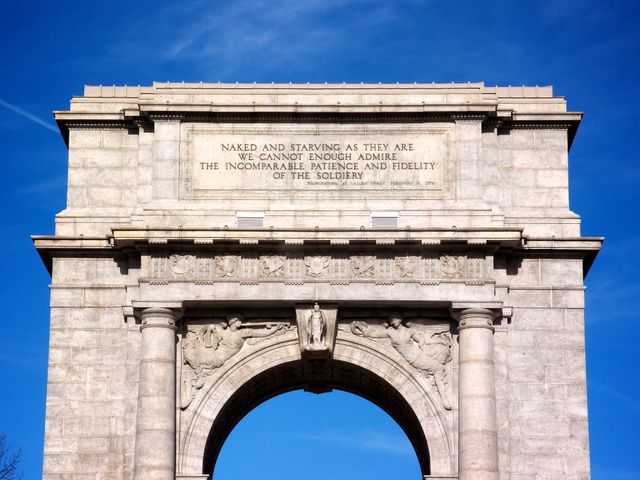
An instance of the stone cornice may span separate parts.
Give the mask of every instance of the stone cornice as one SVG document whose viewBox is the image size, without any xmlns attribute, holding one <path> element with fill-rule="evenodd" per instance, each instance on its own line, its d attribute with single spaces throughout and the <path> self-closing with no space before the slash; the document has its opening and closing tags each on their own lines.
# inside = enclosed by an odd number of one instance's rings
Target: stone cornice
<svg viewBox="0 0 640 480">
<path fill-rule="evenodd" d="M 485 87 L 483 83 L 437 84 L 251 84 L 177 83 L 155 82 L 152 86 L 143 87 L 111 86 L 89 86 L 85 88 L 85 96 L 73 98 L 71 110 L 54 112 L 62 133 L 67 141 L 69 128 L 127 128 L 153 121 L 175 119 L 183 121 L 230 122 L 408 122 L 447 121 L 483 121 L 489 125 L 503 129 L 518 128 L 567 128 L 571 142 L 583 114 L 566 112 L 565 100 L 561 97 L 554 97 L 550 87 Z"/>
<path fill-rule="evenodd" d="M 370 251 L 399 251 L 404 249 L 473 251 L 496 252 L 518 252 L 525 255 L 571 256 L 583 259 L 586 274 L 602 245 L 603 237 L 533 238 L 524 237 L 520 229 L 401 230 L 356 229 L 295 229 L 281 230 L 259 229 L 204 229 L 196 230 L 174 229 L 131 229 L 114 229 L 111 236 L 98 238 L 50 236 L 33 236 L 33 241 L 46 266 L 50 270 L 53 257 L 74 254 L 113 255 L 115 250 L 122 254 L 139 250 L 145 251 L 159 249 L 202 250 L 234 247 L 246 250 L 272 248 L 283 250 L 319 250 L 360 249 Z"/>
<path fill-rule="evenodd" d="M 126 229 L 113 229 L 112 242 L 116 245 L 131 245 L 141 242 L 157 243 L 180 242 L 184 241 L 198 243 L 235 242 L 241 243 L 268 242 L 280 242 L 286 244 L 312 243 L 322 242 L 330 244 L 345 244 L 363 242 L 372 242 L 380 244 L 388 244 L 412 242 L 427 245 L 435 245 L 448 242 L 457 242 L 461 244 L 482 245 L 490 243 L 513 246 L 522 244 L 522 230 L 495 228 L 481 229 L 376 229 L 364 228 L 350 229 L 346 228 L 325 229 L 321 228 L 263 229 L 212 228 L 202 229 L 162 229 L 128 228 Z"/>
</svg>

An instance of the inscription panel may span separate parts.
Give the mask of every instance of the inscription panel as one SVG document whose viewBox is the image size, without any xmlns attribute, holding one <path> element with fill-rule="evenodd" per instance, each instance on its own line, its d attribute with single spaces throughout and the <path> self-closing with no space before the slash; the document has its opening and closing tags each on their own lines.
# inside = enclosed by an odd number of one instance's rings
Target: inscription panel
<svg viewBox="0 0 640 480">
<path fill-rule="evenodd" d="M 455 160 L 452 156 L 453 128 L 448 124 L 382 126 L 360 125 L 259 125 L 226 124 L 222 125 L 184 124 L 181 154 L 181 193 L 183 198 L 212 198 L 221 195 L 228 197 L 240 192 L 261 192 L 266 195 L 279 191 L 290 191 L 297 196 L 304 195 L 316 196 L 324 191 L 362 194 L 363 190 L 375 195 L 389 196 L 395 191 L 404 195 L 408 193 L 417 198 L 451 198 L 454 192 Z"/>
</svg>

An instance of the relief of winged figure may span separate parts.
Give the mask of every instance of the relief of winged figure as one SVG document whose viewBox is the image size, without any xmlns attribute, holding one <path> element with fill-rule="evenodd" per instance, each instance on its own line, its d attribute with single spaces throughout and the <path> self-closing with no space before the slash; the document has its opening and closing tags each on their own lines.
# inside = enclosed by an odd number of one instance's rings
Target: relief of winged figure
<svg viewBox="0 0 640 480">
<path fill-rule="evenodd" d="M 187 386 L 188 393 L 181 406 L 185 409 L 195 396 L 197 390 L 201 388 L 211 371 L 221 366 L 228 360 L 240 351 L 247 339 L 257 339 L 268 337 L 282 332 L 289 324 L 283 323 L 250 324 L 251 327 L 261 326 L 265 328 L 251 328 L 243 327 L 242 317 L 238 315 L 230 315 L 225 324 L 193 325 L 188 327 L 186 338 L 183 342 L 183 360 L 194 372 Z"/>
<path fill-rule="evenodd" d="M 433 379 L 442 402 L 443 407 L 447 410 L 451 410 L 451 393 L 448 379 L 447 366 L 450 359 L 451 339 L 445 332 L 439 331 L 432 334 L 430 338 L 426 338 L 425 333 L 405 323 L 400 314 L 392 314 L 388 322 L 382 327 L 369 325 L 363 321 L 355 321 L 350 324 L 351 330 L 354 334 L 371 338 L 388 338 L 393 348 L 397 351 L 412 365 Z"/>
</svg>

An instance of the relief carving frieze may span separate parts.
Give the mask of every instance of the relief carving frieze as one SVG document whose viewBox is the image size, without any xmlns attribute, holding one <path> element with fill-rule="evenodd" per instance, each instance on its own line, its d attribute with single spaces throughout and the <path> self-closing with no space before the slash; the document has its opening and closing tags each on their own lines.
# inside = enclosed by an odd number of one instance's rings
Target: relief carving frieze
<svg viewBox="0 0 640 480">
<path fill-rule="evenodd" d="M 360 281 L 388 284 L 408 282 L 426 284 L 437 284 L 442 281 L 458 281 L 470 284 L 483 284 L 488 276 L 485 252 L 441 252 L 430 250 L 422 253 L 412 252 L 385 253 L 380 255 L 358 253 L 338 252 L 332 255 L 319 255 L 299 253 L 281 254 L 269 254 L 251 253 L 235 254 L 227 252 L 217 254 L 207 250 L 203 253 L 153 252 L 149 262 L 149 280 L 155 283 L 174 281 L 191 281 L 204 284 L 216 282 L 237 282 L 249 284 L 265 280 L 297 284 L 308 282 L 329 282 L 333 284 L 347 284 Z"/>
<path fill-rule="evenodd" d="M 190 255 L 172 254 L 169 258 L 169 269 L 175 278 L 185 279 L 194 277 L 195 260 L 195 255 Z"/>
<path fill-rule="evenodd" d="M 350 331 L 356 335 L 388 342 L 408 363 L 416 368 L 430 380 L 440 399 L 444 409 L 451 410 L 452 406 L 452 399 L 450 379 L 451 345 L 451 337 L 448 331 L 429 329 L 421 325 L 416 325 L 405 321 L 400 314 L 394 313 L 390 317 L 388 322 L 382 325 L 376 324 L 369 324 L 363 321 L 354 321 L 350 323 Z"/>
<path fill-rule="evenodd" d="M 243 323 L 243 318 L 239 315 L 228 315 L 226 322 L 202 324 L 189 324 L 182 342 L 183 374 L 183 390 L 181 408 L 186 409 L 212 373 L 241 351 L 245 344 L 254 345 L 265 338 L 284 333 L 290 327 L 290 323 L 282 322 Z"/>
<path fill-rule="evenodd" d="M 321 277 L 325 275 L 329 268 L 330 264 L 331 256 L 311 256 L 306 258 L 305 262 L 306 268 L 306 275 L 310 277 Z"/>
<path fill-rule="evenodd" d="M 267 255 L 261 257 L 261 272 L 264 277 L 284 277 L 284 272 L 285 260 L 283 256 L 275 255 Z"/>
<path fill-rule="evenodd" d="M 447 254 L 441 256 L 440 261 L 441 273 L 444 278 L 450 279 L 463 278 L 465 275 L 465 257 L 461 255 L 455 255 Z"/>
<path fill-rule="evenodd" d="M 401 279 L 406 278 L 413 278 L 416 271 L 418 262 L 416 257 L 410 256 L 397 256 L 395 259 L 395 264 L 396 276 Z"/>
<path fill-rule="evenodd" d="M 217 277 L 224 278 L 235 277 L 237 274 L 239 263 L 239 257 L 234 255 L 224 255 L 218 256 L 215 260 L 215 269 Z"/>
<path fill-rule="evenodd" d="M 373 278 L 375 274 L 375 257 L 370 255 L 355 255 L 351 257 L 351 268 L 353 273 L 355 277 L 360 278 Z"/>
</svg>

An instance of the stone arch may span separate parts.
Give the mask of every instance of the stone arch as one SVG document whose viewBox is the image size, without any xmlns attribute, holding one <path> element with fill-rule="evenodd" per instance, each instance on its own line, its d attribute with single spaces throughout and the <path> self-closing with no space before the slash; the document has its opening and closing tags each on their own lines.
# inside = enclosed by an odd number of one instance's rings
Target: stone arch
<svg viewBox="0 0 640 480">
<path fill-rule="evenodd" d="M 332 361 L 302 361 L 297 337 L 288 334 L 266 342 L 259 348 L 240 353 L 225 365 L 215 379 L 205 387 L 183 420 L 177 466 L 179 475 L 197 475 L 211 472 L 221 448 L 229 434 L 241 419 L 254 408 L 268 399 L 285 392 L 303 388 L 315 392 L 327 391 L 333 388 L 356 394 L 379 406 L 393 418 L 406 433 L 415 450 L 423 474 L 453 474 L 455 470 L 455 450 L 447 428 L 451 413 L 445 411 L 433 393 L 427 380 L 392 349 L 376 342 L 341 331 L 338 336 Z"/>
</svg>

